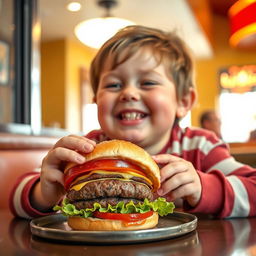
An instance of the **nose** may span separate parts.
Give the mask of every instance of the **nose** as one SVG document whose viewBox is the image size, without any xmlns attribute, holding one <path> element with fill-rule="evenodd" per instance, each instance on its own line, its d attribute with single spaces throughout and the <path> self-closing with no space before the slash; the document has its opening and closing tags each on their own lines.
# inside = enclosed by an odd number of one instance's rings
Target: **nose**
<svg viewBox="0 0 256 256">
<path fill-rule="evenodd" d="M 127 87 L 123 89 L 120 95 L 120 100 L 123 101 L 138 101 L 140 99 L 140 95 L 139 90 L 135 87 L 131 86 L 127 86 Z"/>
</svg>

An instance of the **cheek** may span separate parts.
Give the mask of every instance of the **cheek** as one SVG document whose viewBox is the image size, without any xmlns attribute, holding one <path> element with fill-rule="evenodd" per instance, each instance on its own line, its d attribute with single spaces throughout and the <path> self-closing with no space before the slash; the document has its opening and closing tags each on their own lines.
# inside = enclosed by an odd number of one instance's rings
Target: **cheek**
<svg viewBox="0 0 256 256">
<path fill-rule="evenodd" d="M 98 94 L 97 96 L 97 100 L 96 100 L 98 111 L 98 115 L 99 119 L 101 119 L 108 115 L 112 112 L 113 106 L 113 99 L 106 94 Z"/>
<path fill-rule="evenodd" d="M 100 101 L 98 103 L 97 101 L 98 116 L 98 120 L 101 127 L 104 128 L 106 124 L 107 120 L 106 118 L 108 115 L 109 110 L 108 109 L 108 105 L 106 104 L 101 104 L 104 102 Z"/>
<path fill-rule="evenodd" d="M 101 100 L 97 102 L 98 112 L 99 119 L 100 117 L 104 117 L 109 110 L 109 104 L 105 104 L 104 101 Z"/>
<path fill-rule="evenodd" d="M 171 117 L 176 115 L 177 101 L 175 97 L 173 97 L 173 93 L 168 92 L 164 92 L 166 93 L 156 94 L 151 96 L 149 101 L 148 102 L 148 103 L 153 114 L 159 115 L 159 116 L 163 117 L 163 116 L 167 117 Z"/>
</svg>

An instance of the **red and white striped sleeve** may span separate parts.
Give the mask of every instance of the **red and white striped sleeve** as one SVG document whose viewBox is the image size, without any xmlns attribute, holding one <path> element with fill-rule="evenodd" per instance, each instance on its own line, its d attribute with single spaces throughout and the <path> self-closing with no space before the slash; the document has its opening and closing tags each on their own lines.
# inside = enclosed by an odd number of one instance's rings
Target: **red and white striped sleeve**
<svg viewBox="0 0 256 256">
<path fill-rule="evenodd" d="M 182 140 L 179 140 L 177 135 L 176 143 L 177 145 L 175 151 L 183 158 L 191 162 L 197 170 L 201 180 L 202 188 L 202 196 L 200 201 L 194 209 L 190 209 L 191 212 L 211 213 L 222 218 L 256 216 L 256 199 L 255 195 L 256 191 L 256 169 L 237 161 L 232 157 L 226 144 L 219 140 L 211 133 L 198 129 L 194 130 L 188 129 L 182 134 Z"/>
<path fill-rule="evenodd" d="M 33 171 L 35 172 L 30 172 L 23 175 L 18 178 L 10 194 L 9 205 L 11 211 L 14 216 L 29 219 L 37 217 L 44 216 L 48 215 L 55 212 L 50 212 L 44 213 L 39 211 L 32 207 L 31 203 L 30 202 L 30 198 L 31 190 L 34 186 L 39 180 L 40 178 L 40 173 L 37 171 Z"/>
<path fill-rule="evenodd" d="M 250 166 L 244 164 L 237 161 L 231 156 L 229 154 L 225 148 L 221 147 L 216 147 L 209 152 L 207 158 L 216 159 L 216 162 L 209 167 L 206 171 L 206 175 L 210 176 L 214 176 L 218 179 L 219 185 L 215 187 L 213 191 L 208 190 L 209 184 L 209 180 L 205 186 L 205 194 L 208 199 L 211 193 L 212 193 L 211 197 L 213 198 L 218 192 L 216 192 L 217 189 L 222 192 L 222 197 L 221 208 L 219 214 L 220 217 L 243 217 L 256 216 L 256 200 L 255 196 L 256 190 L 256 170 Z M 200 179 L 204 181 L 204 178 Z"/>
</svg>

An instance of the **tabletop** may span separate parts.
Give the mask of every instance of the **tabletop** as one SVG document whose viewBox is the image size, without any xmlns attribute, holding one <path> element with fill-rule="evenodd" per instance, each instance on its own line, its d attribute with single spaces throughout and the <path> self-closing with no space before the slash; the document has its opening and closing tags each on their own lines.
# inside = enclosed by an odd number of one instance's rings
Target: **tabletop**
<svg viewBox="0 0 256 256">
<path fill-rule="evenodd" d="M 31 234 L 30 229 L 29 221 L 21 219 L 13 218 L 8 210 L 0 210 L 0 255 L 16 255 L 23 256 L 32 255 L 34 256 L 41 255 L 100 255 L 107 256 L 112 255 L 116 256 L 120 255 L 125 256 L 146 256 L 189 255 L 197 256 L 201 255 L 214 256 L 224 256 L 228 255 L 237 256 L 256 256 L 256 218 L 244 218 L 224 220 L 214 219 L 204 216 L 198 216 L 198 224 L 196 230 L 184 235 L 166 240 L 148 243 L 109 245 L 100 245 L 81 243 L 73 243 L 49 240 L 37 237 Z"/>
</svg>

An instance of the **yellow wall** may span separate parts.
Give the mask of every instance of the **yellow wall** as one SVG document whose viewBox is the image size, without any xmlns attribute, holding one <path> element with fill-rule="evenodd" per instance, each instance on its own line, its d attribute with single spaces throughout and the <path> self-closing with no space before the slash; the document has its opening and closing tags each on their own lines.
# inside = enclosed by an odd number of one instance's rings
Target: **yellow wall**
<svg viewBox="0 0 256 256">
<path fill-rule="evenodd" d="M 42 120 L 43 126 L 48 127 L 54 126 L 59 124 L 61 128 L 65 128 L 65 114 L 63 110 L 65 109 L 65 77 L 66 71 L 65 62 L 65 50 L 66 46 L 64 40 L 59 40 L 57 41 L 49 42 L 41 44 L 41 84 L 42 106 Z"/>
<path fill-rule="evenodd" d="M 43 43 L 41 47 L 41 69 L 42 103 L 42 114 L 43 124 L 45 127 L 49 127 L 60 124 L 60 128 L 68 129 L 71 132 L 77 132 L 81 131 L 81 113 L 80 90 L 80 68 L 83 67 L 89 69 L 90 62 L 96 52 L 84 46 L 81 43 L 64 39 Z"/>
<path fill-rule="evenodd" d="M 229 46 L 228 42 L 229 30 L 229 26 L 226 18 L 222 16 L 213 15 L 213 32 L 214 56 L 212 59 L 204 60 L 196 60 L 196 81 L 198 93 L 198 100 L 192 112 L 192 123 L 195 127 L 199 125 L 198 120 L 201 112 L 208 109 L 218 109 L 218 97 L 219 93 L 218 74 L 220 68 L 224 68 L 233 65 L 256 64 L 256 51 L 242 50 L 233 49 Z"/>
<path fill-rule="evenodd" d="M 88 71 L 91 60 L 94 56 L 96 51 L 90 49 L 82 45 L 81 43 L 73 41 L 67 41 L 67 59 L 66 66 L 67 70 L 66 93 L 66 105 L 65 109 L 66 117 L 66 123 L 65 127 L 70 131 L 81 131 L 82 126 L 81 121 L 81 111 L 82 105 L 80 100 L 81 98 L 81 93 L 80 68 L 85 67 Z"/>
</svg>

